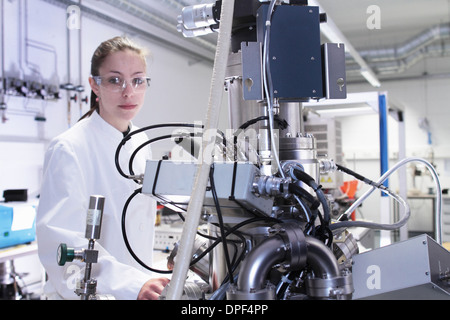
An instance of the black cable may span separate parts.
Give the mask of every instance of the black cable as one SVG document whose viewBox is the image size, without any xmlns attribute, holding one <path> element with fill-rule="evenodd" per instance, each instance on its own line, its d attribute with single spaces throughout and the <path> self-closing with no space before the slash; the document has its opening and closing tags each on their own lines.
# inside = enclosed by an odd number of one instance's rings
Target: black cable
<svg viewBox="0 0 450 320">
<path fill-rule="evenodd" d="M 157 166 L 153 183 L 152 190 L 152 195 L 156 198 L 160 200 L 159 202 L 165 205 L 170 204 L 171 206 L 176 208 L 181 211 L 187 211 L 183 208 L 178 206 L 178 204 L 172 201 L 164 199 L 161 195 L 156 194 L 156 187 L 159 176 L 161 165 L 164 160 L 160 159 L 162 160 L 159 160 Z M 175 211 L 179 214 L 180 218 L 184 221 L 184 217 L 177 211 Z"/>
<path fill-rule="evenodd" d="M 199 128 L 203 128 L 203 125 L 192 124 L 186 123 L 162 123 L 164 124 L 160 124 L 148 126 L 138 129 L 127 134 L 122 140 L 119 144 L 116 150 L 115 155 L 115 164 L 118 171 L 122 176 L 128 179 L 134 179 L 131 176 L 124 173 L 120 166 L 119 160 L 119 156 L 121 148 L 125 145 L 128 140 L 130 140 L 133 135 L 149 130 L 156 129 L 156 128 L 173 127 L 180 127 Z"/>
<path fill-rule="evenodd" d="M 134 159 L 139 151 L 145 147 L 146 146 L 150 144 L 161 140 L 173 138 L 185 137 L 185 134 L 181 134 L 177 135 L 175 134 L 171 134 L 169 135 L 165 135 L 154 138 L 147 141 L 143 143 L 134 150 L 130 157 L 129 162 L 129 169 L 130 175 L 134 176 L 133 163 Z M 194 135 L 194 133 L 190 133 L 190 135 Z"/>
<path fill-rule="evenodd" d="M 311 235 L 314 236 L 315 234 L 315 228 L 314 228 L 316 217 L 317 219 L 318 211 L 317 209 L 321 203 L 315 199 L 312 195 L 296 183 L 290 183 L 288 187 L 289 188 L 289 192 L 294 194 L 298 196 L 298 201 L 301 201 L 303 205 L 300 206 L 303 210 L 306 216 L 309 217 L 309 221 L 305 226 L 304 233 L 309 235 L 309 230 L 311 230 Z M 308 201 L 306 204 L 304 200 Z"/>
<path fill-rule="evenodd" d="M 126 213 L 129 205 L 132 199 L 137 195 L 142 192 L 142 188 L 140 188 L 135 190 L 127 200 L 124 206 L 122 213 L 122 221 L 121 219 L 122 225 L 121 224 L 122 229 L 122 233 L 125 244 L 129 252 L 136 261 L 143 267 L 153 272 L 165 274 L 169 274 L 173 272 L 170 270 L 158 270 L 150 267 L 138 258 L 137 256 L 132 249 L 130 245 L 127 237 L 125 225 L 126 217 Z"/>
<path fill-rule="evenodd" d="M 325 195 L 320 185 L 317 184 L 314 179 L 302 170 L 298 169 L 294 169 L 293 172 L 294 176 L 303 182 L 314 190 L 320 203 L 321 203 L 323 211 L 323 218 L 320 211 L 312 209 L 312 211 L 316 211 L 318 216 L 320 220 L 320 226 L 316 227 L 314 231 L 315 236 L 319 238 L 320 240 L 325 242 L 328 238 L 327 245 L 331 247 L 333 236 L 331 231 L 329 227 L 331 222 L 329 206 Z M 297 191 L 300 191 L 299 185 L 296 182 L 291 184 L 290 188 Z M 315 227 L 312 225 L 310 226 L 313 228 Z"/>
<path fill-rule="evenodd" d="M 148 266 L 142 261 L 139 258 L 134 252 L 131 247 L 128 240 L 125 225 L 126 217 L 126 213 L 129 205 L 132 199 L 138 194 L 142 192 L 142 188 L 140 188 L 135 190 L 131 196 L 127 200 L 124 206 L 122 213 L 121 225 L 122 231 L 122 235 L 126 246 L 129 252 L 134 259 L 142 266 L 146 269 L 157 273 L 168 274 L 172 273 L 172 270 L 160 270 L 152 268 Z M 253 223 L 259 221 L 269 221 L 275 223 L 280 223 L 281 221 L 277 219 L 269 217 L 256 217 L 244 221 L 230 228 L 224 233 L 226 237 L 235 232 L 240 228 L 248 224 Z M 191 266 L 198 262 L 216 246 L 222 241 L 222 236 L 214 241 L 208 248 L 191 261 Z M 242 261 L 245 250 L 244 250 L 238 262 Z"/>
<path fill-rule="evenodd" d="M 329 225 L 330 221 L 330 213 L 328 204 L 324 193 L 322 189 L 322 186 L 317 184 L 313 178 L 303 171 L 298 169 L 294 169 L 293 172 L 296 178 L 297 178 L 305 183 L 314 190 L 322 206 L 324 213 L 324 221 L 326 225 Z"/>
<path fill-rule="evenodd" d="M 300 185 L 301 182 L 297 180 L 297 181 L 293 182 L 288 185 L 288 191 L 295 194 L 301 198 L 305 199 L 306 200 L 310 203 L 310 208 L 311 210 L 315 210 L 319 207 L 321 203 L 308 192 Z"/>
<path fill-rule="evenodd" d="M 337 164 L 336 165 L 336 166 L 338 170 L 350 175 L 351 175 L 357 179 L 365 183 L 375 187 L 379 189 L 386 190 L 388 190 L 388 188 L 381 183 L 377 183 L 353 171 L 341 165 Z"/>
<path fill-rule="evenodd" d="M 241 132 L 238 132 L 247 129 L 249 126 L 254 124 L 260 121 L 269 120 L 269 117 L 267 116 L 261 116 L 256 118 L 255 118 L 247 121 L 243 124 L 235 131 L 234 135 L 237 135 Z M 289 126 L 288 122 L 284 119 L 282 119 L 278 116 L 280 115 L 274 115 L 274 119 L 278 124 L 281 129 L 285 129 Z"/>
<path fill-rule="evenodd" d="M 226 237 L 233 233 L 240 228 L 248 224 L 249 224 L 260 221 L 269 221 L 275 223 L 281 223 L 282 221 L 278 219 L 269 217 L 265 216 L 267 217 L 257 217 L 251 218 L 240 223 L 234 226 L 229 228 L 225 233 L 225 237 Z M 218 238 L 215 242 L 210 245 L 207 249 L 195 258 L 192 262 L 192 264 L 196 263 L 199 261 L 207 254 L 216 246 L 221 242 L 221 238 Z"/>
<path fill-rule="evenodd" d="M 241 238 L 241 242 L 243 245 L 241 252 L 237 260 L 235 261 L 234 262 L 232 266 L 232 274 L 233 274 L 243 260 L 247 252 L 247 243 L 245 238 L 239 233 L 234 232 L 233 234 Z M 227 274 L 224 278 L 221 284 L 221 286 L 225 284 L 230 281 L 231 284 L 230 278 L 230 274 Z M 234 282 L 235 276 L 233 276 L 233 284 Z M 237 255 L 237 250 L 236 253 Z"/>
<path fill-rule="evenodd" d="M 216 208 L 218 218 L 219 222 L 219 226 L 221 234 L 222 243 L 229 275 L 230 275 L 230 281 L 233 281 L 231 261 L 230 260 L 228 249 L 227 242 L 225 234 L 223 219 L 218 199 L 215 187 L 214 178 L 214 164 L 212 164 L 210 168 L 209 180 L 210 180 L 211 191 L 214 201 Z"/>
</svg>

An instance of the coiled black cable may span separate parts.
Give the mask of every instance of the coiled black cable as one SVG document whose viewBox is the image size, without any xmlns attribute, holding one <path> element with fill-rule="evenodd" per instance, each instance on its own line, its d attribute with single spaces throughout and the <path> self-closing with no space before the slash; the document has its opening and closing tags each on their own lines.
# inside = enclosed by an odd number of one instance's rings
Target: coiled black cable
<svg viewBox="0 0 450 320">
<path fill-rule="evenodd" d="M 145 131 L 159 128 L 172 127 L 178 127 L 199 128 L 203 128 L 203 125 L 198 124 L 180 123 L 163 123 L 165 124 L 160 124 L 148 126 L 138 129 L 127 134 L 122 140 L 119 144 L 116 149 L 115 156 L 115 164 L 119 174 L 128 179 L 134 179 L 135 177 L 128 175 L 124 173 L 120 166 L 119 159 L 119 155 L 122 148 L 126 143 L 132 136 Z"/>
<path fill-rule="evenodd" d="M 306 198 L 311 204 L 310 206 L 312 214 L 310 222 L 307 226 L 308 228 L 313 228 L 313 235 L 317 237 L 322 241 L 326 242 L 326 244 L 331 248 L 333 237 L 330 227 L 331 218 L 330 215 L 330 211 L 326 197 L 322 189 L 321 185 L 318 185 L 313 178 L 302 170 L 295 168 L 293 170 L 293 176 L 299 180 L 289 185 L 289 189 L 296 194 Z M 304 183 L 315 191 L 318 201 L 313 198 L 313 197 L 300 186 L 300 181 Z M 319 218 L 321 224 L 317 227 L 313 227 L 316 214 Z M 318 202 L 321 204 L 323 211 L 323 218 L 319 210 L 317 210 L 318 206 Z"/>
<path fill-rule="evenodd" d="M 153 272 L 164 274 L 169 274 L 173 272 L 170 270 L 158 270 L 150 267 L 145 263 L 141 260 L 139 258 L 134 252 L 132 249 L 127 237 L 125 225 L 126 217 L 126 213 L 129 205 L 131 201 L 134 197 L 142 192 L 142 188 L 139 188 L 134 191 L 127 200 L 124 206 L 122 213 L 121 225 L 123 238 L 126 246 L 129 252 L 134 259 L 144 268 Z"/>
<path fill-rule="evenodd" d="M 323 210 L 324 214 L 323 219 L 324 217 L 324 223 L 329 226 L 330 220 L 330 212 L 328 204 L 324 193 L 322 189 L 322 186 L 317 184 L 313 178 L 303 171 L 298 169 L 294 169 L 293 171 L 295 176 L 296 177 L 314 190 L 316 194 L 318 199 L 322 205 Z"/>
<path fill-rule="evenodd" d="M 148 270 L 156 273 L 167 274 L 172 273 L 172 270 L 160 270 L 150 267 L 137 256 L 133 250 L 128 240 L 125 224 L 126 220 L 126 215 L 128 207 L 130 203 L 134 197 L 142 192 L 142 188 L 138 188 L 133 192 L 127 200 L 124 206 L 122 213 L 121 224 L 122 234 L 125 245 L 131 256 L 143 267 Z M 248 224 L 260 221 L 269 221 L 275 223 L 280 223 L 281 221 L 277 219 L 269 217 L 255 217 L 244 221 L 228 229 L 224 233 L 224 237 L 228 237 L 229 235 L 233 234 L 240 228 Z M 198 262 L 216 246 L 222 242 L 222 237 L 219 237 L 204 251 L 191 261 L 191 266 Z M 232 269 L 233 271 L 236 269 L 237 265 L 243 258 L 244 250 Z"/>
</svg>

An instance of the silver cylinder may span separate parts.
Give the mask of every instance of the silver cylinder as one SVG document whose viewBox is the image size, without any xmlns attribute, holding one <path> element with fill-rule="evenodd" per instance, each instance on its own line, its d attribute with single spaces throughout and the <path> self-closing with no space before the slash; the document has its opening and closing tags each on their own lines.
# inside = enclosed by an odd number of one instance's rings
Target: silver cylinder
<svg viewBox="0 0 450 320">
<path fill-rule="evenodd" d="M 14 283 L 14 279 L 15 271 L 14 267 L 13 260 L 7 260 L 5 261 L 0 263 L 0 285 L 8 285 Z"/>
<path fill-rule="evenodd" d="M 238 77 L 227 79 L 226 88 L 228 92 L 229 104 L 229 116 L 230 124 L 232 129 L 236 130 L 243 124 L 247 121 L 264 115 L 266 109 L 264 105 L 254 100 L 244 100 L 243 93 L 242 78 Z M 253 127 L 257 132 L 260 126 L 260 123 L 256 123 Z"/>
<path fill-rule="evenodd" d="M 311 135 L 302 135 L 302 134 L 296 137 L 286 137 L 280 138 L 280 161 L 294 161 L 300 163 L 303 167 L 305 172 L 315 179 L 315 181 L 320 181 L 320 166 L 319 162 L 317 158 L 317 151 L 315 138 Z"/>
<path fill-rule="evenodd" d="M 213 3 L 209 4 L 202 4 L 190 6 L 183 8 L 181 16 L 177 17 L 179 23 L 183 23 L 186 28 L 192 29 L 209 26 L 213 25 L 217 23 L 214 18 L 214 14 L 213 12 L 214 8 L 214 4 Z"/>
<path fill-rule="evenodd" d="M 279 118 L 287 121 L 288 125 L 287 129 L 280 129 L 280 137 L 295 137 L 303 133 L 304 131 L 302 116 L 302 103 L 294 102 L 288 103 L 284 102 L 280 102 L 279 111 Z"/>
<path fill-rule="evenodd" d="M 100 237 L 102 219 L 105 200 L 104 196 L 98 195 L 94 195 L 90 197 L 88 210 L 87 213 L 86 223 L 85 238 L 90 239 L 99 239 Z"/>
</svg>

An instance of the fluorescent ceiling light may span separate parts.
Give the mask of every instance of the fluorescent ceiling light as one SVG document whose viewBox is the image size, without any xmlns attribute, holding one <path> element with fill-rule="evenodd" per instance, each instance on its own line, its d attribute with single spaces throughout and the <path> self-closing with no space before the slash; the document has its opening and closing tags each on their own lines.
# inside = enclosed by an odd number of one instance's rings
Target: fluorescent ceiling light
<svg viewBox="0 0 450 320">
<path fill-rule="evenodd" d="M 381 84 L 375 75 L 371 70 L 363 69 L 361 69 L 360 72 L 363 77 L 373 86 L 376 87 L 380 87 L 381 85 Z"/>
</svg>

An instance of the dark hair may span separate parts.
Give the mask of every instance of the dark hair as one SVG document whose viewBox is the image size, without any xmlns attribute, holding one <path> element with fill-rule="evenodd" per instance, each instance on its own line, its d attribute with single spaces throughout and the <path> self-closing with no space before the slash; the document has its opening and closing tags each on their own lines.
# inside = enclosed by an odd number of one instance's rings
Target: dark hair
<svg viewBox="0 0 450 320">
<path fill-rule="evenodd" d="M 146 64 L 146 57 L 147 53 L 145 50 L 134 43 L 126 37 L 118 36 L 111 39 L 105 41 L 101 43 L 95 51 L 92 57 L 91 62 L 91 76 L 99 76 L 99 70 L 104 61 L 110 54 L 126 50 L 130 50 L 135 52 L 140 55 Z M 99 104 L 97 100 L 97 95 L 91 89 L 90 106 L 90 110 L 79 119 L 81 120 L 90 116 L 91 116 L 94 111 L 99 111 Z"/>
</svg>

